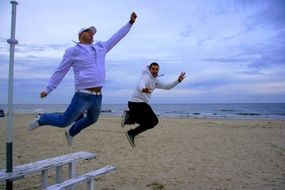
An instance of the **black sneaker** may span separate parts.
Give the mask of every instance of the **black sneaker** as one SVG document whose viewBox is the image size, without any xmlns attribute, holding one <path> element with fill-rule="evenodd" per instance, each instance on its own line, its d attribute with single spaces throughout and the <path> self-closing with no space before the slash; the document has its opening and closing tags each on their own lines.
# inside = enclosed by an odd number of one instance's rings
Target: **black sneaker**
<svg viewBox="0 0 285 190">
<path fill-rule="evenodd" d="M 121 123 L 121 127 L 123 127 L 127 124 L 130 124 L 128 125 L 132 124 L 136 124 L 130 120 L 130 111 L 126 110 L 124 110 L 124 114 L 123 114 Z"/>
<path fill-rule="evenodd" d="M 128 132 L 130 131 L 126 132 L 125 133 L 130 144 L 134 149 L 135 147 L 134 138 L 135 137 Z"/>
</svg>

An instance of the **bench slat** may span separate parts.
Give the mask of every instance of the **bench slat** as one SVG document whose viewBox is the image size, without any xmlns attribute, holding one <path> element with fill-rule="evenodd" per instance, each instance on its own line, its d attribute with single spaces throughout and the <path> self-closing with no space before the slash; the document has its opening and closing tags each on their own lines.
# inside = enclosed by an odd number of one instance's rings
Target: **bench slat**
<svg viewBox="0 0 285 190">
<path fill-rule="evenodd" d="M 92 171 L 82 175 L 74 177 L 64 181 L 64 182 L 52 185 L 47 187 L 46 190 L 60 190 L 65 189 L 71 187 L 76 184 L 86 181 L 88 182 L 94 180 L 96 176 L 102 175 L 111 171 L 115 169 L 115 167 L 113 166 L 108 166 Z"/>
<path fill-rule="evenodd" d="M 63 165 L 70 163 L 75 160 L 84 159 L 91 159 L 96 157 L 96 155 L 97 154 L 83 151 L 78 151 L 80 152 L 77 152 L 60 156 L 43 160 L 38 161 L 31 163 L 20 165 L 13 168 L 13 172 L 9 173 L 6 173 L 6 170 L 0 170 L 0 181 L 3 181 L 8 179 L 12 180 L 32 173 L 44 170 Z"/>
</svg>

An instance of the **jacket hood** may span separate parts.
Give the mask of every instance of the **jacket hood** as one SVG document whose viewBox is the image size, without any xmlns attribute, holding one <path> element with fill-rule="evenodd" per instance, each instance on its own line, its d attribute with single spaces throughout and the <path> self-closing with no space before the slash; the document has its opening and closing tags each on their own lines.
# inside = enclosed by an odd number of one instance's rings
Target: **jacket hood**
<svg viewBox="0 0 285 190">
<path fill-rule="evenodd" d="M 153 79 L 155 79 L 155 76 L 154 78 L 150 72 L 149 67 L 150 66 L 146 66 L 145 70 L 142 71 L 143 76 L 144 75 L 148 75 Z"/>
</svg>

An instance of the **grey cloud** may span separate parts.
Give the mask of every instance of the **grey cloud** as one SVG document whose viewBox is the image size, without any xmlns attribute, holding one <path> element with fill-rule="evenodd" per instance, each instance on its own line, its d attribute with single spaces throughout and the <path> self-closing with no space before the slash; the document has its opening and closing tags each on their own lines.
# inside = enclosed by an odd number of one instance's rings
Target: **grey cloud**
<svg viewBox="0 0 285 190">
<path fill-rule="evenodd" d="M 186 38 L 190 37 L 193 32 L 193 27 L 190 23 L 183 32 L 182 30 L 180 33 L 180 35 L 185 38 Z"/>
<path fill-rule="evenodd" d="M 225 81 L 225 78 L 207 78 L 207 80 L 204 80 L 192 82 L 187 85 L 182 85 L 185 87 L 190 89 L 194 89 L 198 90 L 201 89 L 208 90 L 222 86 L 229 84 L 232 84 L 233 82 L 232 80 L 228 78 Z"/>
<path fill-rule="evenodd" d="M 24 44 L 19 44 L 18 48 L 16 48 L 16 50 L 23 53 L 27 53 L 33 51 L 37 52 L 37 51 L 41 52 L 39 51 L 56 50 L 63 50 L 68 47 L 67 46 L 66 44 L 40 44 L 38 45 L 34 44 L 30 44 L 22 43 Z"/>
<path fill-rule="evenodd" d="M 285 26 L 285 1 L 283 0 L 272 0 L 274 1 L 270 1 L 270 3 L 266 9 L 258 15 L 257 20 L 261 22 L 263 22 L 277 29 L 281 27 L 284 28 Z"/>
<path fill-rule="evenodd" d="M 230 56 L 232 57 L 218 57 L 212 58 L 202 59 L 199 61 L 212 62 L 218 62 L 233 63 L 240 63 L 246 61 L 246 59 L 244 58 L 239 58 L 238 56 L 234 57 Z"/>
<path fill-rule="evenodd" d="M 53 43 L 49 44 L 30 44 L 23 42 L 19 41 L 17 45 L 15 47 L 15 52 L 23 53 L 36 52 L 41 52 L 49 50 L 62 50 L 64 53 L 64 50 L 70 45 L 66 44 Z M 9 44 L 7 44 L 6 40 L 2 38 L 2 40 L 0 37 L 0 50 L 5 51 L 3 52 L 8 52 L 10 47 Z"/>
<path fill-rule="evenodd" d="M 59 63 L 60 62 L 55 59 L 47 58 L 40 58 L 33 59 L 29 57 L 15 57 L 14 66 L 14 77 L 17 81 L 17 79 L 37 78 L 40 76 L 41 79 L 45 78 L 49 78 L 50 76 L 54 71 Z M 0 60 L 1 68 L 2 71 L 6 70 L 8 73 L 9 65 L 8 57 L 2 56 L 1 56 Z M 7 77 L 2 74 L 0 76 L 1 80 L 2 79 Z"/>
<path fill-rule="evenodd" d="M 43 101 L 39 96 L 40 92 L 46 87 L 47 81 L 40 78 L 34 78 L 32 79 L 20 79 L 22 80 L 15 79 L 14 82 L 14 102 L 15 104 L 20 103 L 42 103 Z M 67 98 L 68 94 L 72 95 L 74 91 L 74 88 L 73 81 L 69 80 L 63 80 L 61 84 L 45 99 L 45 103 L 69 103 L 70 99 L 71 98 Z M 8 93 L 7 95 L 8 81 L 6 80 L 0 80 L 0 91 L 5 93 L 0 93 L 0 103 L 3 104 L 7 103 Z"/>
<path fill-rule="evenodd" d="M 251 57 L 249 65 L 251 67 L 259 68 L 268 66 L 277 65 L 281 65 L 285 66 L 285 53 L 284 55 L 285 49 L 285 44 L 281 43 L 272 43 L 264 45 L 264 47 L 259 47 L 259 45 L 258 45 L 251 47 L 244 48 L 244 54 L 247 54 L 248 56 L 253 55 L 260 55 L 256 57 Z"/>
<path fill-rule="evenodd" d="M 3 52 L 8 52 L 10 47 L 8 43 L 7 44 L 7 39 L 1 38 L 0 39 L 0 51 Z"/>
<path fill-rule="evenodd" d="M 253 15 L 249 18 L 248 19 L 246 24 L 249 31 L 255 29 L 259 27 L 265 28 L 269 28 L 268 27 L 277 29 L 285 26 L 285 1 L 281 0 L 270 0 L 272 1 L 264 0 L 258 0 L 260 1 L 253 0 L 247 1 L 249 0 L 237 0 L 237 3 L 241 3 L 241 5 L 247 8 L 250 7 L 255 8 L 253 7 L 258 7 L 261 9 L 254 15 Z"/>
<path fill-rule="evenodd" d="M 4 64 L 4 63 L 8 64 L 9 60 L 9 56 L 7 56 L 1 55 L 0 58 L 0 64 Z"/>
</svg>

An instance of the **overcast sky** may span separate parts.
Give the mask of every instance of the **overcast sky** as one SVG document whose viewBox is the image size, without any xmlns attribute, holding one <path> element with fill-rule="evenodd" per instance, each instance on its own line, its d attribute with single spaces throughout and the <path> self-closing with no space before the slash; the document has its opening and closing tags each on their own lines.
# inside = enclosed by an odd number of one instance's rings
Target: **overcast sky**
<svg viewBox="0 0 285 190">
<path fill-rule="evenodd" d="M 153 1 L 149 0 L 140 1 L 136 0 L 41 0 L 18 0 L 16 28 L 16 39 L 20 42 L 16 46 L 14 72 L 14 103 L 69 103 L 74 92 L 74 84 L 73 71 L 71 70 L 58 87 L 44 99 L 40 99 L 39 94 L 45 88 L 50 77 L 60 62 L 66 48 L 74 45 L 73 40 L 77 41 L 78 31 L 83 27 L 94 25 L 97 29 L 97 33 L 94 37 L 95 41 L 105 41 L 121 27 L 128 22 L 131 12 L 135 11 L 138 16 L 137 21 L 128 34 L 106 57 L 106 84 L 103 90 L 103 103 L 126 103 L 134 89 L 143 69 L 151 62 L 156 61 L 161 65 L 160 73 L 165 75 L 159 79 L 165 83 L 175 81 L 182 71 L 186 72 L 187 78 L 180 84 L 170 91 L 156 89 L 152 95 L 151 103 L 234 103 L 285 102 L 285 0 L 157 0 Z M 11 5 L 9 0 L 0 0 L 0 104 L 7 104 L 9 61 L 9 45 L 6 40 L 10 38 L 11 24 Z"/>
</svg>

